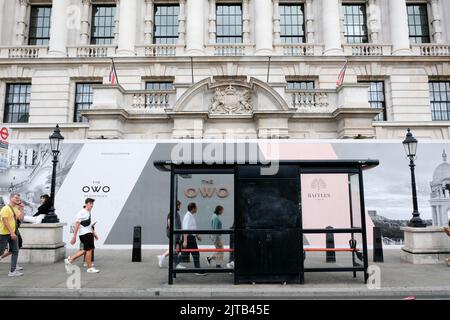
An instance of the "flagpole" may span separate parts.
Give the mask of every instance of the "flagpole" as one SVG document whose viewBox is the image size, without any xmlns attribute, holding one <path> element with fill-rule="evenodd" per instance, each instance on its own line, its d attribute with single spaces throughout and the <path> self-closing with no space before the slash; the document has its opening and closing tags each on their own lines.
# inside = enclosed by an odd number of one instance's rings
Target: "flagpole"
<svg viewBox="0 0 450 320">
<path fill-rule="evenodd" d="M 119 80 L 117 74 L 116 67 L 115 69 L 115 64 L 113 58 L 111 58 L 112 62 L 113 69 L 115 76 L 117 85 L 120 85 Z"/>
</svg>

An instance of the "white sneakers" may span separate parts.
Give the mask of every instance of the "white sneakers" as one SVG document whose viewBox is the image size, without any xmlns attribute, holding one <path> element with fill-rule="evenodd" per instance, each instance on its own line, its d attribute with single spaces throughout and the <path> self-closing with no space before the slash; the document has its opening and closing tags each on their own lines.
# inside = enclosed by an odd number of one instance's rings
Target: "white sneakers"
<svg viewBox="0 0 450 320">
<path fill-rule="evenodd" d="M 158 264 L 161 269 L 163 266 L 163 262 L 165 258 L 164 255 L 159 255 L 157 256 L 158 260 Z"/>
<path fill-rule="evenodd" d="M 227 268 L 232 269 L 234 268 L 234 261 L 231 262 L 226 264 Z"/>
<path fill-rule="evenodd" d="M 70 261 L 70 255 L 68 258 L 64 259 L 65 269 L 66 269 L 66 273 L 71 274 L 72 272 L 71 273 L 71 268 L 70 268 L 72 264 Z"/>
<path fill-rule="evenodd" d="M 101 271 L 93 267 L 92 267 L 87 269 L 87 273 L 98 273 Z"/>
<path fill-rule="evenodd" d="M 23 273 L 19 272 L 16 268 L 16 270 L 12 272 L 10 271 L 8 274 L 9 277 L 18 277 L 23 276 Z"/>
<path fill-rule="evenodd" d="M 176 264 L 176 269 L 186 269 L 186 267 L 180 264 L 178 264 L 177 266 Z"/>
</svg>

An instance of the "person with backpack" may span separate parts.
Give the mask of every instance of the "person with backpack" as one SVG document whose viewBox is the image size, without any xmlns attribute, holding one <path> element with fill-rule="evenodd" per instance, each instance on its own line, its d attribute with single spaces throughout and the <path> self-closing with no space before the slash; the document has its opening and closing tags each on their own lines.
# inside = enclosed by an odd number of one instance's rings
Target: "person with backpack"
<svg viewBox="0 0 450 320">
<path fill-rule="evenodd" d="M 17 232 L 18 228 L 17 221 L 17 217 L 22 216 L 18 209 L 18 207 L 21 202 L 19 193 L 14 193 L 10 195 L 10 202 L 1 209 L 0 214 L 0 252 L 3 253 L 8 245 L 12 254 L 11 261 L 10 270 L 8 274 L 9 277 L 18 277 L 24 275 L 17 268 L 17 263 L 19 251 L 19 242 Z"/>
<path fill-rule="evenodd" d="M 78 251 L 74 256 L 69 256 L 65 260 L 65 266 L 67 274 L 72 272 L 70 267 L 74 261 L 86 253 L 87 273 L 97 273 L 101 271 L 93 267 L 92 262 L 92 255 L 95 248 L 94 242 L 94 238 L 98 238 L 97 237 L 92 227 L 91 214 L 92 209 L 94 205 L 95 200 L 91 198 L 87 198 L 85 201 L 85 205 L 83 209 L 77 214 L 73 236 L 70 242 L 73 246 L 76 242 L 76 237 L 78 233 L 80 241 L 83 245 L 83 249 Z"/>
<path fill-rule="evenodd" d="M 186 268 L 180 264 L 180 257 L 181 239 L 181 235 L 175 235 L 174 241 L 175 247 L 174 264 L 176 268 L 181 269 Z M 175 221 L 174 230 L 181 230 L 182 226 L 181 219 L 179 212 L 181 206 L 181 202 L 177 200 L 176 205 Z M 162 255 L 157 255 L 158 264 L 161 269 L 164 261 L 170 252 L 168 248 Z M 170 237 L 170 212 L 167 216 L 166 234 L 169 239 Z"/>
</svg>

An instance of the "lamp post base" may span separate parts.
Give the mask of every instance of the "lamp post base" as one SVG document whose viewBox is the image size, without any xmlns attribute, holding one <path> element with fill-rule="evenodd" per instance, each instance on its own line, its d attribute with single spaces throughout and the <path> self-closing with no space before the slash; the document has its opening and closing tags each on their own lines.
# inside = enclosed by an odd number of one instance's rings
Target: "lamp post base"
<svg viewBox="0 0 450 320">
<path fill-rule="evenodd" d="M 409 221 L 408 226 L 408 227 L 419 228 L 425 228 L 427 226 L 420 217 L 416 216 Z"/>
<path fill-rule="evenodd" d="M 41 223 L 59 223 L 59 217 L 58 219 L 57 215 L 53 214 L 47 214 L 44 218 Z"/>
</svg>

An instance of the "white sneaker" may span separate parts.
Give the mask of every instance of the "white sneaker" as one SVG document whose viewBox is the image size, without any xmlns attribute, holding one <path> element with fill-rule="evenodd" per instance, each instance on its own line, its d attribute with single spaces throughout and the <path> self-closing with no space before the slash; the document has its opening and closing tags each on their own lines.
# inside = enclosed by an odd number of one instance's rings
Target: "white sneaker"
<svg viewBox="0 0 450 320">
<path fill-rule="evenodd" d="M 87 269 L 87 273 L 98 273 L 101 271 L 93 267 L 92 267 Z"/>
<path fill-rule="evenodd" d="M 16 265 L 16 269 L 14 270 L 18 271 L 22 271 L 23 269 L 23 267 Z"/>
<path fill-rule="evenodd" d="M 66 273 L 71 274 L 71 266 L 72 264 L 69 259 L 70 259 L 70 256 L 64 260 L 65 267 L 66 271 Z"/>
<path fill-rule="evenodd" d="M 163 266 L 163 262 L 165 258 L 163 255 L 159 255 L 157 256 L 158 260 L 158 264 L 161 269 Z"/>
<path fill-rule="evenodd" d="M 231 262 L 226 264 L 227 268 L 232 269 L 234 268 L 234 261 Z"/>
<path fill-rule="evenodd" d="M 186 269 L 186 267 L 180 264 L 179 263 L 176 267 L 176 269 Z"/>
<path fill-rule="evenodd" d="M 23 273 L 20 272 L 16 270 L 12 272 L 9 272 L 8 276 L 11 277 L 18 277 L 23 276 Z"/>
</svg>

